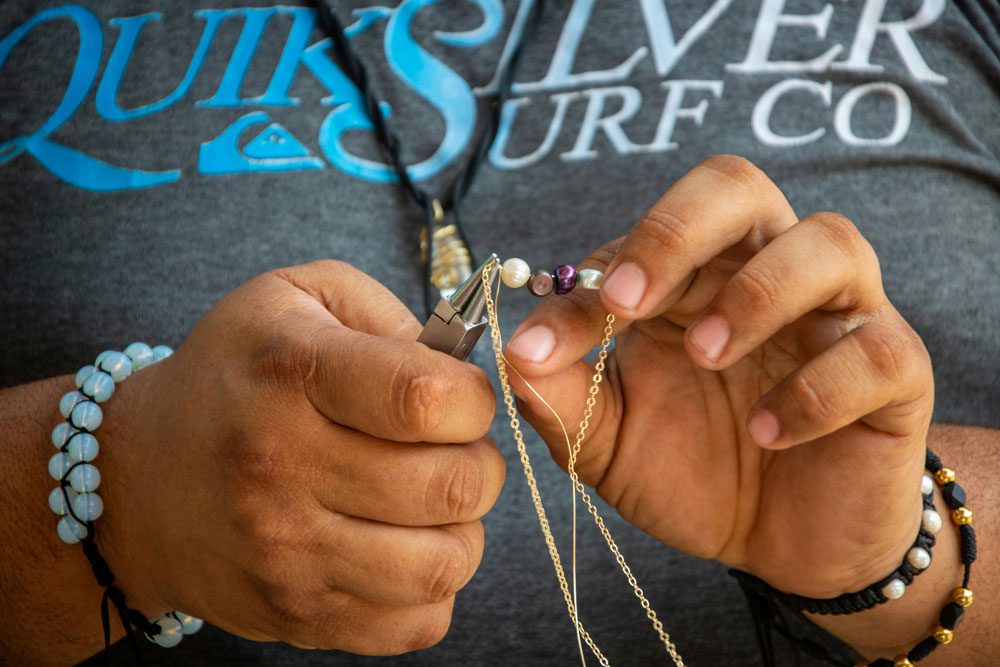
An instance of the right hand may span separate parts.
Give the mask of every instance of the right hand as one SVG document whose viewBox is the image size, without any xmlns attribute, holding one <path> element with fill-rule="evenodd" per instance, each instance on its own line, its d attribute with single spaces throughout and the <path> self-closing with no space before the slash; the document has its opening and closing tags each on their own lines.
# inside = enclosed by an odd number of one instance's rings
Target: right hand
<svg viewBox="0 0 1000 667">
<path fill-rule="evenodd" d="M 420 323 L 385 287 L 345 263 L 325 261 L 264 274 L 240 287 L 211 309 L 173 356 L 127 380 L 107 406 L 105 511 L 98 539 L 130 602 L 146 613 L 180 609 L 242 637 L 369 654 L 394 654 L 435 645 L 448 630 L 455 593 L 471 579 L 483 554 L 483 529 L 479 520 L 495 502 L 505 476 L 505 461 L 485 435 L 494 415 L 494 394 L 482 370 L 416 343 Z"/>
</svg>

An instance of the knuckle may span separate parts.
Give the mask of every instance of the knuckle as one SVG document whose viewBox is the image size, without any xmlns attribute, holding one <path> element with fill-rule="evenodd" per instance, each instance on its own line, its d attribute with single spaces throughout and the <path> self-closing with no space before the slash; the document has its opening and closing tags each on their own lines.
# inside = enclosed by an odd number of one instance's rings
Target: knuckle
<svg viewBox="0 0 1000 667">
<path fill-rule="evenodd" d="M 268 585 L 264 595 L 267 608 L 274 624 L 286 630 L 299 629 L 312 626 L 315 622 L 317 610 L 313 595 L 294 587 L 275 585 Z"/>
<path fill-rule="evenodd" d="M 831 395 L 824 389 L 820 378 L 807 370 L 803 370 L 791 379 L 789 389 L 791 396 L 797 407 L 800 415 L 807 423 L 814 425 L 823 425 L 835 418 L 836 414 L 836 405 Z"/>
<path fill-rule="evenodd" d="M 743 186 L 756 186 L 767 176 L 750 160 L 742 156 L 730 154 L 718 154 L 710 157 L 700 163 L 700 167 L 716 172 L 733 181 Z"/>
<path fill-rule="evenodd" d="M 737 293 L 751 308 L 754 313 L 781 309 L 781 284 L 771 273 L 748 264 L 733 277 L 732 282 Z"/>
<path fill-rule="evenodd" d="M 886 380 L 893 382 L 900 380 L 908 376 L 914 360 L 919 353 L 917 349 L 917 342 L 910 337 L 888 327 L 877 327 L 871 329 L 867 329 L 859 336 L 859 345 L 868 363 Z"/>
<path fill-rule="evenodd" d="M 658 204 L 648 211 L 637 227 L 634 234 L 640 248 L 648 244 L 658 247 L 667 255 L 674 255 L 682 253 L 687 247 L 690 233 L 686 222 L 679 217 Z"/>
<path fill-rule="evenodd" d="M 414 370 L 412 363 L 409 359 L 403 359 L 395 370 L 391 384 L 392 414 L 401 432 L 417 436 L 431 432 L 442 420 L 444 412 L 442 408 L 446 403 L 448 391 L 445 381 L 440 377 L 421 370 Z"/>
<path fill-rule="evenodd" d="M 852 260 L 856 260 L 871 251 L 869 244 L 851 220 L 840 214 L 832 212 L 821 212 L 810 216 L 811 220 L 821 228 L 833 245 L 839 249 Z"/>
<path fill-rule="evenodd" d="M 426 568 L 422 584 L 423 592 L 429 602 L 434 603 L 444 601 L 453 595 L 464 585 L 469 569 L 469 559 L 465 549 L 460 549 L 453 545 L 433 555 Z"/>
<path fill-rule="evenodd" d="M 291 467 L 290 454 L 285 446 L 272 440 L 249 426 L 240 428 L 229 440 L 227 448 L 236 493 L 256 498 L 263 489 L 271 489 L 283 487 Z"/>
<path fill-rule="evenodd" d="M 437 514 L 434 510 L 443 510 L 450 519 L 457 520 L 473 518 L 482 502 L 485 483 L 485 473 L 482 463 L 474 457 L 448 455 L 440 459 L 435 472 L 431 477 L 428 487 L 426 502 L 432 513 Z"/>
<path fill-rule="evenodd" d="M 404 646 L 402 651 L 407 652 L 425 649 L 436 645 L 444 639 L 450 627 L 451 616 L 450 612 L 446 614 L 429 614 L 418 623 L 417 627 L 413 629 Z"/>
</svg>

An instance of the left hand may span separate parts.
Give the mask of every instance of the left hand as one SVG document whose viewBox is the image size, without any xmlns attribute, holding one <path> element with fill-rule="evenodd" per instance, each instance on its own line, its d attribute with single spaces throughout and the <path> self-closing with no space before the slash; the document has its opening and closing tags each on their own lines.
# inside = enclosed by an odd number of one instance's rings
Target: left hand
<svg viewBox="0 0 1000 667">
<path fill-rule="evenodd" d="M 703 162 L 678 181 L 624 238 L 595 253 L 580 266 L 606 270 L 608 277 L 600 294 L 582 289 L 543 301 L 509 342 L 508 358 L 570 425 L 577 425 L 594 370 L 583 358 L 600 339 L 607 311 L 616 314 L 617 339 L 577 467 L 580 477 L 631 522 L 671 546 L 757 574 L 779 589 L 813 597 L 830 597 L 865 587 L 897 568 L 914 539 L 921 518 L 920 482 L 933 399 L 932 367 L 921 340 L 885 297 L 876 253 L 849 220 L 831 212 L 798 219 L 781 192 L 762 172 L 741 157 L 717 156 Z M 522 412 L 548 443 L 555 458 L 565 467 L 568 452 L 560 429 L 545 407 L 513 377 Z"/>
</svg>

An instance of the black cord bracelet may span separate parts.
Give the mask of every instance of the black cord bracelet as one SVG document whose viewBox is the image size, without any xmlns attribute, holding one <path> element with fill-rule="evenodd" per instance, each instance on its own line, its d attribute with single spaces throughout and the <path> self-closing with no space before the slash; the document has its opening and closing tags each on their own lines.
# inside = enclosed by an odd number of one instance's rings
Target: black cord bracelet
<svg viewBox="0 0 1000 667">
<path fill-rule="evenodd" d="M 737 570 L 730 570 L 729 574 L 738 580 L 743 587 L 781 602 L 787 607 L 796 611 L 827 615 L 842 615 L 856 613 L 873 608 L 890 600 L 884 591 L 888 585 L 897 580 L 907 587 L 925 568 L 915 567 L 907 558 L 913 549 L 923 549 L 929 555 L 936 541 L 934 536 L 921 521 L 921 526 L 913 544 L 899 567 L 888 575 L 862 590 L 843 594 L 833 598 L 818 599 L 780 591 L 754 575 Z M 936 511 L 932 495 L 922 495 L 923 510 Z"/>
<path fill-rule="evenodd" d="M 927 449 L 925 466 L 939 486 L 946 501 L 952 509 L 949 517 L 959 530 L 961 561 L 963 565 L 963 576 L 961 586 L 952 590 L 951 599 L 939 613 L 938 624 L 931 629 L 929 636 L 918 643 L 908 652 L 892 659 L 879 658 L 869 663 L 865 661 L 852 663 L 834 655 L 825 647 L 813 641 L 796 636 L 790 629 L 783 613 L 786 609 L 801 610 L 789 605 L 786 595 L 773 596 L 768 592 L 775 590 L 765 583 L 763 587 L 756 585 L 757 578 L 742 572 L 730 570 L 730 574 L 736 578 L 747 599 L 754 622 L 759 646 L 765 667 L 775 667 L 776 661 L 772 630 L 784 637 L 797 653 L 804 653 L 836 667 L 908 667 L 924 659 L 940 646 L 951 642 L 967 608 L 972 604 L 974 597 L 970 587 L 971 567 L 977 556 L 976 536 L 972 524 L 972 512 L 966 505 L 966 493 L 955 481 L 955 471 L 942 466 L 940 459 Z"/>
</svg>

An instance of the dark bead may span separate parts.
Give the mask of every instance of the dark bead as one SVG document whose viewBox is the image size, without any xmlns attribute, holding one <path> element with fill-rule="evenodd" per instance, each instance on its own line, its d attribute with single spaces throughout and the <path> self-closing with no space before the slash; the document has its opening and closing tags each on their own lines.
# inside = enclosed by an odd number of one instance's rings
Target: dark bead
<svg viewBox="0 0 1000 667">
<path fill-rule="evenodd" d="M 956 509 L 966 505 L 966 494 L 963 488 L 955 482 L 951 482 L 942 486 L 942 492 L 946 501 L 951 508 Z"/>
<path fill-rule="evenodd" d="M 577 282 L 577 271 L 574 266 L 566 264 L 558 266 L 555 270 L 554 275 L 556 280 L 555 293 L 560 295 L 569 293 L 573 290 Z"/>
<path fill-rule="evenodd" d="M 530 277 L 527 284 L 529 292 L 535 296 L 541 297 L 546 296 L 552 292 L 555 284 L 555 280 L 551 274 L 544 270 L 539 269 L 533 272 Z"/>
<path fill-rule="evenodd" d="M 940 625 L 949 630 L 955 630 L 962 620 L 963 620 L 965 609 L 955 602 L 951 602 L 943 608 L 940 617 Z"/>
</svg>

